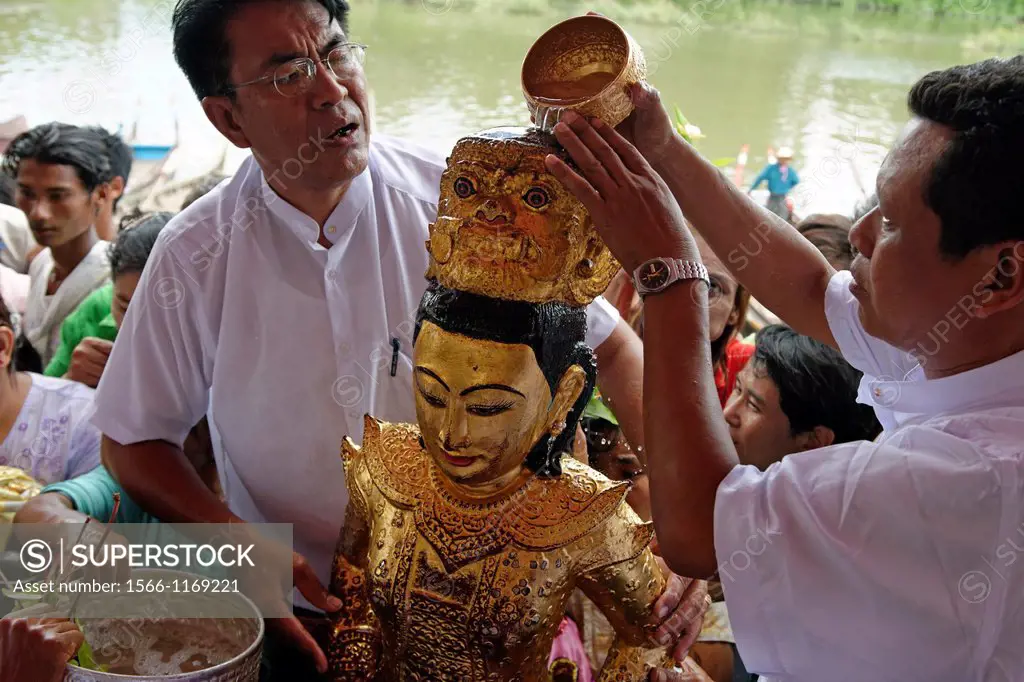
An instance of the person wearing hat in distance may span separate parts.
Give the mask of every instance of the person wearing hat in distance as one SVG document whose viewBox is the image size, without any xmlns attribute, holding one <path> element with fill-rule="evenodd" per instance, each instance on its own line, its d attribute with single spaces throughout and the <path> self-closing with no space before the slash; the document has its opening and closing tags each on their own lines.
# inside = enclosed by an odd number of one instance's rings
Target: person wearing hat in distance
<svg viewBox="0 0 1024 682">
<path fill-rule="evenodd" d="M 763 182 L 767 182 L 770 195 L 766 205 L 769 210 L 786 220 L 790 221 L 791 213 L 786 201 L 787 194 L 800 182 L 797 172 L 789 165 L 793 157 L 793 151 L 790 147 L 782 146 L 776 155 L 776 161 L 766 166 L 758 175 L 751 184 L 748 194 L 759 187 Z"/>
</svg>

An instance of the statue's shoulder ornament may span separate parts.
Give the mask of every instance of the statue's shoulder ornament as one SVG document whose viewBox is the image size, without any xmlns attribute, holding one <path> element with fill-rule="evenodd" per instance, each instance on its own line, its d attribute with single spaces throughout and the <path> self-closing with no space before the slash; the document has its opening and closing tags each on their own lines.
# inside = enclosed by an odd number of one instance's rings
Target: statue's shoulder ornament
<svg viewBox="0 0 1024 682">
<path fill-rule="evenodd" d="M 524 489 L 523 500 L 514 507 L 512 528 L 516 542 L 526 548 L 538 551 L 547 551 L 568 545 L 584 537 L 610 518 L 623 503 L 629 488 L 629 483 L 612 481 L 590 467 L 567 456 L 561 460 L 562 473 L 560 477 L 548 478 L 535 477 Z"/>
<path fill-rule="evenodd" d="M 367 470 L 373 483 L 390 502 L 400 507 L 411 508 L 415 506 L 425 486 L 429 485 L 429 472 L 431 461 L 421 445 L 419 428 L 413 424 L 391 424 L 366 415 L 364 426 L 363 448 Z"/>
</svg>

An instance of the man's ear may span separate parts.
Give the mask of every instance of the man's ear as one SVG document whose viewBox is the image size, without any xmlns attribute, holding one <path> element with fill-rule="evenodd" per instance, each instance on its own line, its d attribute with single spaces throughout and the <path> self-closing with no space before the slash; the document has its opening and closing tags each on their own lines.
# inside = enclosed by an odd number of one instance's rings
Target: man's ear
<svg viewBox="0 0 1024 682">
<path fill-rule="evenodd" d="M 120 176 L 116 176 L 107 184 L 108 188 L 108 197 L 111 201 L 115 201 L 122 196 L 124 192 L 126 179 Z"/>
<path fill-rule="evenodd" d="M 568 414 L 579 398 L 586 384 L 586 372 L 578 365 L 574 365 L 567 369 L 560 380 L 548 413 L 548 425 L 551 426 L 565 422 Z"/>
<path fill-rule="evenodd" d="M 236 112 L 236 105 L 232 99 L 227 96 L 208 96 L 202 99 L 201 105 L 208 119 L 217 129 L 223 135 L 238 148 L 250 148 L 251 144 L 240 126 Z"/>
<path fill-rule="evenodd" d="M 1024 241 L 1000 245 L 996 254 L 997 260 L 993 267 L 982 281 L 980 293 L 978 293 L 979 286 L 975 286 L 977 301 L 974 313 L 977 317 L 986 318 L 994 314 L 1014 308 L 1024 302 Z"/>
<path fill-rule="evenodd" d="M 89 195 L 89 199 L 92 205 L 94 219 L 98 217 L 103 210 L 104 206 L 110 201 L 111 191 L 109 183 L 99 183 Z"/>
</svg>

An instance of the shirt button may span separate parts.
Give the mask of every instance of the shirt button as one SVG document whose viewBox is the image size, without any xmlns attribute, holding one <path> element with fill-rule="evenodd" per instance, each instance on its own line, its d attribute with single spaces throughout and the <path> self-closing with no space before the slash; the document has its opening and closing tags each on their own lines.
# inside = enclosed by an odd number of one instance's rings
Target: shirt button
<svg viewBox="0 0 1024 682">
<path fill-rule="evenodd" d="M 326 230 L 328 234 L 334 234 L 336 231 L 336 227 L 332 225 L 332 226 L 327 227 L 327 230 Z"/>
<path fill-rule="evenodd" d="M 347 343 L 340 343 L 337 348 L 340 353 L 344 354 L 348 354 L 351 349 L 350 345 Z"/>
</svg>

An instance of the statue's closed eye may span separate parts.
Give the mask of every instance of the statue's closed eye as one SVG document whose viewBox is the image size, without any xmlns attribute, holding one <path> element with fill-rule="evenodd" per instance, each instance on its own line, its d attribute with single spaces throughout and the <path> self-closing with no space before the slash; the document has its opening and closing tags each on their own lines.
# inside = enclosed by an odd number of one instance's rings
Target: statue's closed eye
<svg viewBox="0 0 1024 682">
<path fill-rule="evenodd" d="M 465 199 L 476 193 L 476 189 L 472 180 L 464 176 L 459 176 L 454 183 L 453 188 L 457 196 L 463 199 Z"/>
<path fill-rule="evenodd" d="M 551 201 L 546 190 L 540 187 L 532 187 L 525 192 L 522 198 L 528 207 L 537 210 L 544 208 Z"/>
</svg>

